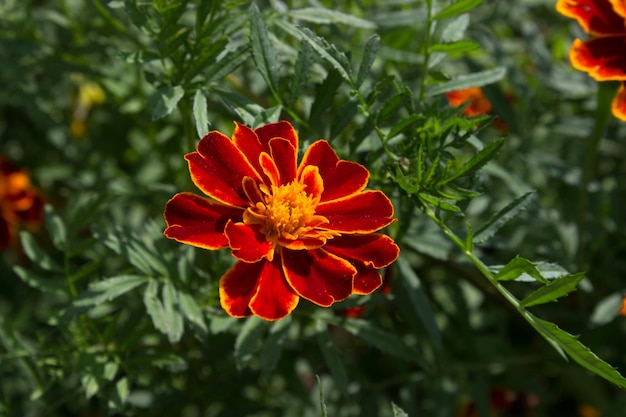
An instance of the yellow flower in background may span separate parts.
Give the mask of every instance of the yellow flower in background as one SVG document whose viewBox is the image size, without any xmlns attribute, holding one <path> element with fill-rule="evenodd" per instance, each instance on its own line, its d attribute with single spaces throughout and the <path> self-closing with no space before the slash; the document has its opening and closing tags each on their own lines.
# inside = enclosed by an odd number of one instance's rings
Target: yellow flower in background
<svg viewBox="0 0 626 417">
<path fill-rule="evenodd" d="M 104 103 L 106 99 L 106 95 L 103 89 L 96 83 L 92 81 L 85 80 L 83 74 L 76 74 L 72 77 L 78 84 L 78 90 L 72 110 L 70 126 L 70 134 L 73 138 L 78 139 L 82 138 L 86 135 L 87 127 L 86 123 L 90 113 L 95 107 Z"/>
</svg>

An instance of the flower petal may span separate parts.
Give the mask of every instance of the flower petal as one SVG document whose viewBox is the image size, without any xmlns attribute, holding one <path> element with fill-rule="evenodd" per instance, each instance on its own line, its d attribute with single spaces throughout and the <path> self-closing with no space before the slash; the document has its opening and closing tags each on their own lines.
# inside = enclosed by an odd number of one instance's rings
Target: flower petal
<svg viewBox="0 0 626 417">
<path fill-rule="evenodd" d="M 232 255 L 239 260 L 250 263 L 259 261 L 264 257 L 272 258 L 274 245 L 266 239 L 265 235 L 260 230 L 262 226 L 258 224 L 247 225 L 241 222 L 235 223 L 229 220 L 225 227 L 225 235 L 228 240 L 228 244 L 232 250 Z"/>
<path fill-rule="evenodd" d="M 254 131 L 250 128 L 235 121 L 236 126 L 232 136 L 232 142 L 245 156 L 251 165 L 259 172 L 261 172 L 261 168 L 258 162 L 259 155 L 263 152 L 269 153 L 269 147 L 267 143 L 262 144 Z"/>
<path fill-rule="evenodd" d="M 184 156 L 188 162 L 192 180 L 205 194 L 225 204 L 244 207 L 248 205 L 248 200 L 243 190 L 242 183 L 243 178 L 247 176 L 260 180 L 259 175 L 242 153 L 226 136 L 216 131 L 212 131 L 199 141 L 197 152 L 190 153 Z"/>
<path fill-rule="evenodd" d="M 299 302 L 299 297 L 289 286 L 285 279 L 283 270 L 280 265 L 280 260 L 277 256 L 274 262 L 262 262 L 265 264 L 261 272 L 257 291 L 249 303 L 249 307 L 254 314 L 266 320 L 273 321 L 283 318 L 292 312 Z"/>
<path fill-rule="evenodd" d="M 277 186 L 281 185 L 279 169 L 274 161 L 268 153 L 263 152 L 259 156 L 259 163 L 262 169 L 262 173 L 267 179 L 266 184 L 268 183 Z"/>
<path fill-rule="evenodd" d="M 269 145 L 270 145 L 271 155 L 279 171 L 280 185 L 288 184 L 296 178 L 297 160 L 297 150 L 289 140 L 277 137 L 270 140 Z"/>
<path fill-rule="evenodd" d="M 626 35 L 618 37 L 604 37 L 591 39 L 584 42 L 577 39 L 574 42 L 570 51 L 570 59 L 574 68 L 587 72 L 590 76 L 599 81 L 618 80 L 626 80 Z"/>
<path fill-rule="evenodd" d="M 232 317 L 245 317 L 250 316 L 252 312 L 249 307 L 250 301 L 257 291 L 260 278 L 265 266 L 268 262 L 263 261 L 255 263 L 247 263 L 239 261 L 232 266 L 221 278 L 219 282 L 219 289 L 220 303 L 223 309 Z"/>
<path fill-rule="evenodd" d="M 618 91 L 612 102 L 612 112 L 615 117 L 623 121 L 626 121 L 626 82 L 623 82 Z"/>
<path fill-rule="evenodd" d="M 328 201 L 348 196 L 363 190 L 367 184 L 369 177 L 369 173 L 367 169 L 361 165 L 356 163 L 339 159 L 326 140 L 319 140 L 311 145 L 307 150 L 298 169 L 298 178 L 300 179 L 304 171 L 305 167 L 310 165 L 317 166 L 324 183 L 324 192 L 321 197 L 321 201 Z"/>
<path fill-rule="evenodd" d="M 386 226 L 395 221 L 392 217 L 394 211 L 390 200 L 380 191 L 364 191 L 343 199 L 330 201 L 322 203 L 316 208 L 316 215 L 320 215 L 325 217 L 330 221 L 323 228 L 341 232 L 352 233 L 369 233 L 374 232 Z"/>
<path fill-rule="evenodd" d="M 375 233 L 367 235 L 342 235 L 328 241 L 324 248 L 328 251 L 340 257 L 358 261 L 376 268 L 382 268 L 387 266 L 394 262 L 399 256 L 399 248 L 390 237 L 382 234 Z"/>
<path fill-rule="evenodd" d="M 185 192 L 177 194 L 167 202 L 164 214 L 165 220 L 168 226 L 164 232 L 165 236 L 180 242 L 207 249 L 218 249 L 229 245 L 223 230 L 228 220 L 240 221 L 243 213 L 242 209 L 215 203 L 194 194 Z"/>
<path fill-rule="evenodd" d="M 626 1 L 624 0 L 609 0 L 612 5 L 615 12 L 626 20 Z"/>
<path fill-rule="evenodd" d="M 353 277 L 356 273 L 356 269 L 346 260 L 338 257 L 322 249 L 306 251 L 302 250 L 295 251 L 283 249 L 281 254 L 286 280 L 298 295 L 320 306 L 327 307 L 346 298 L 352 293 Z"/>
<path fill-rule="evenodd" d="M 309 195 L 314 199 L 320 198 L 323 193 L 324 189 L 324 185 L 323 180 L 320 176 L 318 167 L 312 165 L 308 165 L 303 169 L 302 173 L 299 177 L 301 182 L 306 186 L 305 191 Z"/>
<path fill-rule="evenodd" d="M 0 251 L 8 247 L 12 241 L 14 237 L 14 232 L 13 228 L 9 222 L 5 220 L 1 215 L 0 217 Z"/>
<path fill-rule="evenodd" d="M 626 30 L 623 17 L 616 13 L 625 7 L 619 5 L 619 1 L 613 0 L 559 0 L 556 6 L 556 10 L 563 15 L 577 20 L 578 22 L 587 33 L 595 35 L 606 35 L 625 34 Z"/>
<path fill-rule="evenodd" d="M 383 282 L 380 274 L 372 267 L 361 263 L 356 263 L 357 272 L 353 282 L 353 294 L 362 295 L 369 295 L 381 286 Z"/>
<path fill-rule="evenodd" d="M 282 138 L 287 140 L 293 147 L 296 151 L 298 148 L 298 137 L 297 133 L 291 124 L 286 121 L 279 121 L 279 122 L 267 124 L 254 130 L 255 134 L 258 136 L 260 143 L 264 145 L 265 149 L 269 150 L 269 143 L 272 138 Z"/>
</svg>

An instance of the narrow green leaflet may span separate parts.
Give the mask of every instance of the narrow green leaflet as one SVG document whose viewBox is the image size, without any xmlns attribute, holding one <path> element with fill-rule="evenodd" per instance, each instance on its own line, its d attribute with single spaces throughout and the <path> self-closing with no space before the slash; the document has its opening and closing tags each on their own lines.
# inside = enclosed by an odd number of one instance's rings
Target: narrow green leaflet
<svg viewBox="0 0 626 417">
<path fill-rule="evenodd" d="M 357 75 L 356 83 L 356 87 L 359 88 L 365 79 L 369 74 L 377 52 L 380 45 L 380 36 L 376 35 L 372 35 L 368 40 L 365 46 L 362 59 L 359 68 Z"/>
<path fill-rule="evenodd" d="M 47 271 L 55 271 L 59 272 L 63 269 L 47 253 L 41 249 L 31 234 L 23 230 L 19 234 L 20 241 L 24 250 L 24 251 L 30 260 L 41 268 Z"/>
<path fill-rule="evenodd" d="M 504 143 L 504 138 L 493 142 L 487 146 L 475 155 L 468 161 L 465 163 L 453 173 L 440 182 L 440 184 L 446 184 L 458 178 L 468 175 L 477 171 L 492 159 L 494 158 Z"/>
<path fill-rule="evenodd" d="M 457 16 L 461 14 L 466 13 L 474 9 L 479 6 L 482 2 L 482 0 L 459 0 L 458 2 L 454 3 L 443 9 L 435 15 L 432 19 L 435 20 L 440 20 L 449 18 Z"/>
<path fill-rule="evenodd" d="M 302 90 L 306 83 L 310 67 L 311 55 L 311 48 L 308 43 L 304 41 L 300 41 L 299 50 L 294 71 L 291 77 L 290 98 L 291 103 L 295 103 L 300 97 Z"/>
<path fill-rule="evenodd" d="M 117 413 L 122 411 L 127 400 L 130 390 L 128 379 L 125 377 L 117 381 L 114 388 L 109 397 L 107 404 L 109 410 L 112 414 Z"/>
<path fill-rule="evenodd" d="M 468 14 L 463 14 L 448 22 L 445 26 L 442 31 L 441 35 L 440 42 L 444 43 L 453 42 L 459 41 L 463 39 L 466 30 L 469 25 L 470 18 Z"/>
<path fill-rule="evenodd" d="M 498 67 L 496 68 L 466 75 L 461 75 L 449 81 L 429 86 L 426 92 L 429 96 L 437 95 L 452 91 L 473 87 L 479 87 L 496 82 L 504 78 L 506 74 L 506 69 L 503 67 Z"/>
<path fill-rule="evenodd" d="M 275 92 L 278 91 L 278 69 L 276 53 L 275 52 L 259 10 L 255 3 L 252 3 L 249 10 L 250 16 L 250 36 L 252 51 L 252 55 L 257 68 L 268 84 L 271 90 Z"/>
<path fill-rule="evenodd" d="M 527 259 L 520 257 L 515 257 L 506 265 L 498 270 L 494 278 L 499 281 L 503 281 L 514 280 L 519 277 L 522 273 L 526 273 L 538 281 L 544 284 L 548 284 L 548 280 L 544 277 L 542 275 L 533 263 Z"/>
<path fill-rule="evenodd" d="M 158 89 L 150 99 L 150 104 L 153 106 L 152 119 L 154 121 L 158 120 L 168 115 L 176 109 L 178 103 L 184 95 L 184 89 L 180 86 L 169 86 Z"/>
<path fill-rule="evenodd" d="M 67 231 L 65 225 L 59 215 L 56 214 L 51 206 L 46 204 L 44 207 L 44 217 L 46 228 L 55 247 L 61 251 L 65 250 L 67 241 Z"/>
<path fill-rule="evenodd" d="M 288 316 L 283 319 L 274 322 L 271 326 L 267 337 L 264 341 L 259 357 L 260 361 L 261 374 L 267 378 L 276 367 L 283 352 L 283 346 L 288 335 L 293 316 Z"/>
<path fill-rule="evenodd" d="M 376 29 L 376 24 L 368 20 L 334 10 L 316 7 L 309 7 L 289 11 L 289 17 L 297 20 L 306 21 L 311 23 L 324 24 L 343 24 L 361 29 Z"/>
<path fill-rule="evenodd" d="M 219 82 L 230 73 L 234 71 L 248 59 L 249 46 L 247 43 L 233 49 L 225 48 L 228 52 L 212 65 L 207 71 L 207 78 L 206 83 Z"/>
<path fill-rule="evenodd" d="M 391 405 L 392 407 L 393 417 L 409 417 L 407 413 L 402 409 L 394 403 L 392 401 Z"/>
<path fill-rule="evenodd" d="M 163 301 L 159 297 L 159 282 L 155 280 L 150 280 L 145 290 L 143 300 L 147 311 L 151 318 L 156 329 L 167 336 L 170 343 L 176 343 L 182 337 L 183 331 L 183 320 L 177 305 L 176 295 L 172 293 L 174 290 L 168 282 L 162 290 Z"/>
<path fill-rule="evenodd" d="M 350 84 L 353 84 L 352 79 L 352 71 L 348 59 L 344 53 L 337 50 L 335 46 L 329 43 L 322 37 L 318 36 L 309 29 L 298 27 L 297 29 L 302 39 L 307 42 L 318 55 L 319 56 L 330 64 L 341 76 L 344 80 Z"/>
<path fill-rule="evenodd" d="M 433 44 L 430 48 L 431 52 L 456 53 L 456 54 L 474 51 L 480 49 L 480 45 L 475 42 L 466 40 L 460 40 L 451 42 Z"/>
<path fill-rule="evenodd" d="M 207 99 L 199 88 L 194 95 L 193 108 L 193 114 L 196 128 L 198 136 L 201 138 L 207 134 L 210 128 L 210 123 L 208 118 Z"/>
<path fill-rule="evenodd" d="M 412 305 L 418 317 L 424 326 L 430 338 L 435 345 L 441 348 L 443 346 L 441 334 L 438 326 L 435 320 L 434 313 L 428 298 L 422 289 L 422 285 L 419 278 L 407 260 L 402 255 L 396 260 L 402 277 L 402 282 L 406 290 Z"/>
<path fill-rule="evenodd" d="M 13 270 L 19 278 L 31 287 L 47 293 L 57 293 L 59 294 L 68 292 L 68 287 L 66 283 L 49 276 L 44 277 L 34 273 L 20 266 L 14 266 Z"/>
<path fill-rule="evenodd" d="M 396 357 L 415 362 L 420 360 L 414 351 L 407 347 L 403 340 L 399 338 L 392 333 L 388 332 L 377 327 L 368 321 L 360 319 L 351 319 L 337 323 L 350 333 L 362 339 L 369 344 L 384 352 Z"/>
<path fill-rule="evenodd" d="M 234 354 L 236 365 L 239 370 L 243 369 L 252 358 L 255 352 L 259 350 L 261 346 L 261 339 L 267 329 L 268 323 L 256 316 L 249 316 L 246 320 L 238 334 L 235 343 Z"/>
<path fill-rule="evenodd" d="M 185 319 L 197 332 L 199 334 L 204 337 L 208 335 L 208 329 L 202 311 L 193 297 L 185 291 L 178 291 L 178 301 L 182 315 Z"/>
<path fill-rule="evenodd" d="M 477 229 L 474 235 L 473 242 L 476 244 L 480 244 L 485 242 L 493 236 L 503 225 L 516 216 L 528 206 L 534 200 L 534 190 L 519 197 L 493 215 L 487 222 Z"/>
<path fill-rule="evenodd" d="M 584 277 L 584 273 L 578 273 L 576 274 L 568 275 L 558 278 L 536 290 L 520 302 L 520 305 L 524 307 L 528 307 L 552 301 L 564 296 L 573 291 L 576 290 L 578 284 Z"/>
<path fill-rule="evenodd" d="M 184 331 L 184 321 L 179 304 L 178 293 L 171 281 L 166 281 L 163 286 L 162 293 L 163 310 L 167 320 L 167 330 L 166 334 L 171 344 L 172 343 L 176 343 L 181 339 Z"/>
<path fill-rule="evenodd" d="M 319 392 L 319 397 L 321 413 L 322 417 L 328 417 L 328 415 L 323 392 L 323 386 L 321 380 L 317 374 L 316 378 L 318 382 Z"/>
<path fill-rule="evenodd" d="M 622 388 L 626 388 L 626 379 L 613 367 L 599 358 L 587 347 L 578 341 L 576 337 L 564 331 L 554 324 L 538 318 L 526 311 L 523 315 L 529 323 L 549 342 L 558 346 L 570 357 L 579 364 L 588 370 Z"/>
<path fill-rule="evenodd" d="M 325 362 L 332 375 L 335 382 L 342 392 L 346 393 L 349 381 L 343 360 L 335 344 L 328 333 L 328 329 L 327 324 L 319 320 L 316 323 L 316 333 L 318 344 Z"/>
<path fill-rule="evenodd" d="M 147 282 L 149 278 L 144 276 L 128 275 L 110 278 L 90 284 L 87 290 L 79 295 L 73 302 L 74 306 L 79 307 L 88 307 L 95 306 L 107 301 L 111 301 L 116 298 Z"/>
</svg>

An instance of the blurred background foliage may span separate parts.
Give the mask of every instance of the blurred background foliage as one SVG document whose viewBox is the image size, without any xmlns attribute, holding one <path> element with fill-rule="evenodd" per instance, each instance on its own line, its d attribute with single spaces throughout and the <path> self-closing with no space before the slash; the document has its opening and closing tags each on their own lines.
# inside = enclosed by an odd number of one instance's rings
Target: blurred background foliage
<svg viewBox="0 0 626 417">
<path fill-rule="evenodd" d="M 29 227 L 0 254 L 0 413 L 4 416 L 381 416 L 623 416 L 625 379 L 568 335 L 549 327 L 553 323 L 575 335 L 604 361 L 625 370 L 626 320 L 619 315 L 626 271 L 625 200 L 626 124 L 606 117 L 612 86 L 598 83 L 571 68 L 566 56 L 573 38 L 585 36 L 574 22 L 556 14 L 553 1 L 317 0 L 262 1 L 158 0 L 5 0 L 0 5 L 0 155 L 23 169 L 47 206 L 38 228 Z M 207 131 L 215 129 L 231 135 L 234 119 L 253 127 L 284 118 L 294 123 L 304 145 L 325 137 L 342 157 L 365 164 L 371 173 L 370 187 L 382 189 L 393 199 L 399 221 L 387 231 L 402 247 L 401 259 L 385 272 L 385 290 L 324 309 L 303 302 L 292 316 L 275 323 L 228 318 L 219 307 L 216 282 L 233 261 L 228 251 L 211 252 L 180 245 L 162 237 L 164 203 L 176 192 L 193 189 L 183 157 Z M 483 115 L 468 117 L 468 105 L 450 105 L 453 91 L 478 86 L 492 107 Z M 532 311 L 547 321 L 539 321 L 518 302 L 536 290 L 547 294 Z M 579 289 L 557 303 L 543 304 L 574 290 Z M 565 351 L 574 361 L 566 362 L 555 350 Z"/>
</svg>

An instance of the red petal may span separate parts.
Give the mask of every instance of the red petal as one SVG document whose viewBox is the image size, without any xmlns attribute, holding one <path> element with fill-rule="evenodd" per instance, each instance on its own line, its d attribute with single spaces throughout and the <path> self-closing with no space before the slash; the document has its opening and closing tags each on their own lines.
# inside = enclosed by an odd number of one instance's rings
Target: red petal
<svg viewBox="0 0 626 417">
<path fill-rule="evenodd" d="M 626 121 L 626 81 L 620 87 L 615 97 L 612 102 L 612 112 L 615 117 L 623 121 Z"/>
<path fill-rule="evenodd" d="M 300 179 L 306 166 L 310 165 L 317 166 L 324 183 L 324 192 L 320 201 L 328 201 L 348 196 L 363 190 L 367 184 L 369 177 L 369 173 L 367 169 L 361 165 L 356 163 L 339 159 L 326 140 L 319 140 L 311 145 L 307 150 L 297 172 Z"/>
<path fill-rule="evenodd" d="M 243 190 L 242 183 L 243 178 L 247 176 L 260 180 L 258 173 L 253 168 L 239 149 L 231 142 L 229 138 L 217 131 L 212 131 L 199 142 L 197 152 L 188 153 L 185 157 L 188 162 L 192 180 L 205 194 L 225 204 L 239 206 L 248 206 L 248 200 Z"/>
<path fill-rule="evenodd" d="M 297 150 L 289 140 L 281 138 L 275 138 L 269 141 L 271 152 L 271 156 L 279 170 L 280 182 L 281 185 L 287 184 L 296 178 L 297 160 Z"/>
<path fill-rule="evenodd" d="M 246 317 L 253 314 L 249 307 L 250 301 L 257 291 L 259 280 L 265 266 L 268 262 L 263 261 L 256 263 L 247 263 L 239 261 L 232 266 L 220 279 L 219 286 L 220 303 L 222 307 L 230 316 L 237 317 Z"/>
<path fill-rule="evenodd" d="M 10 244 L 14 238 L 14 234 L 13 227 L 0 215 L 0 251 L 7 248 Z"/>
<path fill-rule="evenodd" d="M 623 10 L 624 6 L 619 7 L 619 1 L 613 0 L 559 0 L 556 6 L 556 10 L 565 16 L 576 19 L 587 33 L 595 35 L 605 35 L 626 34 L 626 29 L 624 22 L 624 17 L 615 12 Z M 613 6 L 617 4 L 617 7 Z"/>
<path fill-rule="evenodd" d="M 313 231 L 314 232 L 309 232 L 314 236 L 308 237 L 301 237 L 296 240 L 291 240 L 278 237 L 278 241 L 280 245 L 288 249 L 295 250 L 308 250 L 320 248 L 326 244 L 327 238 L 316 237 L 317 232 Z"/>
<path fill-rule="evenodd" d="M 291 289 L 285 279 L 284 274 L 280 265 L 280 260 L 278 256 L 273 262 L 262 262 L 265 264 L 261 273 L 257 291 L 250 302 L 249 306 L 254 314 L 266 320 L 274 321 L 283 318 L 292 312 L 298 304 L 299 298 L 297 294 Z"/>
<path fill-rule="evenodd" d="M 356 264 L 357 272 L 353 282 L 353 294 L 362 295 L 368 295 L 372 293 L 382 285 L 382 277 L 374 268 L 358 263 Z"/>
<path fill-rule="evenodd" d="M 318 305 L 327 307 L 346 298 L 352 293 L 353 277 L 356 273 L 356 269 L 349 262 L 321 249 L 306 251 L 295 251 L 283 249 L 281 252 L 282 256 L 284 273 L 288 282 L 298 295 Z"/>
<path fill-rule="evenodd" d="M 618 80 L 626 80 L 626 35 L 619 37 L 604 37 L 591 39 L 585 42 L 579 40 L 575 40 L 570 51 L 570 59 L 574 68 L 587 72 L 590 76 L 599 81 Z"/>
<path fill-rule="evenodd" d="M 261 167 L 263 173 L 269 181 L 270 184 L 277 186 L 281 185 L 280 178 L 280 174 L 278 168 L 276 164 L 269 154 L 262 152 L 259 157 L 259 163 Z"/>
<path fill-rule="evenodd" d="M 298 148 L 298 136 L 292 125 L 286 121 L 281 121 L 279 122 L 267 124 L 256 129 L 254 131 L 258 137 L 261 144 L 269 151 L 269 141 L 274 138 L 282 138 L 287 140 L 293 147 L 296 151 Z"/>
<path fill-rule="evenodd" d="M 609 0 L 612 5 L 615 12 L 626 20 L 626 1 L 622 0 Z"/>
<path fill-rule="evenodd" d="M 322 195 L 324 190 L 324 186 L 323 181 L 319 173 L 318 167 L 310 165 L 307 165 L 303 170 L 300 176 L 300 181 L 306 186 L 305 190 L 307 194 L 314 198 L 318 198 Z"/>
<path fill-rule="evenodd" d="M 273 252 L 273 244 L 267 241 L 264 234 L 260 230 L 262 225 L 247 225 L 240 222 L 236 223 L 229 221 L 226 225 L 225 230 L 225 234 L 228 240 L 228 244 L 232 250 L 233 256 L 239 260 L 250 263 L 259 261 Z"/>
<path fill-rule="evenodd" d="M 240 221 L 243 213 L 241 209 L 212 202 L 204 198 L 191 193 L 179 193 L 166 203 L 164 215 L 167 227 L 164 233 L 166 237 L 176 240 L 180 242 L 207 249 L 217 249 L 227 246 L 228 242 L 224 234 L 225 225 L 229 220 Z"/>
<path fill-rule="evenodd" d="M 394 221 L 393 217 L 393 207 L 390 200 L 380 191 L 364 191 L 344 199 L 321 203 L 317 208 L 315 214 L 326 217 L 330 222 L 321 227 L 341 232 L 352 233 L 369 233 L 374 232 L 388 225 Z"/>
<path fill-rule="evenodd" d="M 259 162 L 259 155 L 263 152 L 269 153 L 269 147 L 267 143 L 262 144 L 254 131 L 248 127 L 237 122 L 235 122 L 236 126 L 232 136 L 232 140 L 235 145 L 245 156 L 249 162 L 258 172 L 262 172 Z"/>
<path fill-rule="evenodd" d="M 342 235 L 328 241 L 324 248 L 328 251 L 340 257 L 358 261 L 376 268 L 382 268 L 388 266 L 398 258 L 399 252 L 399 248 L 390 237 L 385 235 L 376 233 L 367 235 Z"/>
</svg>

